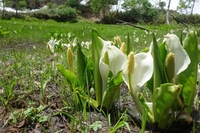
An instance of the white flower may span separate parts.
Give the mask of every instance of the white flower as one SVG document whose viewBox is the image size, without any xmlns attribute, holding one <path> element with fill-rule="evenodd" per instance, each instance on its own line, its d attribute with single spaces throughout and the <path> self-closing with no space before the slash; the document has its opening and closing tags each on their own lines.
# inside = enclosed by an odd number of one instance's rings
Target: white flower
<svg viewBox="0 0 200 133">
<path fill-rule="evenodd" d="M 85 41 L 87 42 L 82 41 L 81 44 L 82 47 L 88 49 L 89 49 L 91 42 Z"/>
<path fill-rule="evenodd" d="M 189 57 L 187 53 L 183 48 L 181 45 L 179 38 L 174 34 L 168 34 L 163 37 L 165 37 L 164 41 L 166 41 L 166 48 L 168 52 L 170 52 L 174 53 L 175 63 L 175 75 L 177 75 L 186 69 L 190 63 L 191 62 Z"/>
<path fill-rule="evenodd" d="M 138 41 L 139 43 L 139 38 L 137 36 L 134 41 L 137 43 Z"/>
<path fill-rule="evenodd" d="M 54 53 L 55 45 L 59 43 L 55 40 L 57 39 L 54 39 L 52 36 L 50 40 L 47 44 L 48 46 L 48 47 L 52 53 Z"/>
<path fill-rule="evenodd" d="M 85 48 L 88 49 L 89 49 L 91 42 L 86 41 L 85 44 Z"/>
<path fill-rule="evenodd" d="M 140 113 L 142 113 L 142 106 L 138 98 L 138 89 L 142 87 L 152 76 L 153 72 L 153 58 L 150 52 L 146 53 L 139 53 L 134 56 L 134 53 L 132 52 L 130 52 L 129 56 L 128 54 L 128 59 L 124 71 L 123 69 L 123 74 L 122 76 L 124 81 L 127 85 L 129 89 L 136 106 Z"/>
<path fill-rule="evenodd" d="M 63 46 L 65 46 L 67 48 L 71 47 L 70 46 L 69 42 L 68 44 L 63 44 Z"/>
<path fill-rule="evenodd" d="M 78 37 L 74 38 L 72 45 L 74 48 L 77 44 L 77 38 Z"/>
<path fill-rule="evenodd" d="M 70 39 L 71 35 L 71 33 L 68 33 L 68 39 Z"/>
<path fill-rule="evenodd" d="M 103 39 L 99 38 L 101 41 L 103 45 L 103 48 L 101 52 L 101 55 L 99 63 L 99 68 L 103 83 L 103 91 L 105 90 L 107 85 L 108 75 L 110 72 L 111 71 L 114 76 L 116 76 L 118 72 L 124 69 L 126 60 L 127 60 L 125 55 L 115 46 L 111 45 L 113 43 L 110 41 L 104 41 Z"/>
<path fill-rule="evenodd" d="M 150 53 L 146 53 L 142 52 L 143 53 L 139 53 L 134 56 L 134 62 L 132 68 L 129 68 L 128 65 L 129 65 L 127 60 L 127 62 L 124 70 L 123 71 L 123 77 L 124 81 L 127 85 L 129 89 L 133 89 L 131 90 L 133 93 L 137 93 L 137 90 L 141 87 L 152 77 L 153 71 L 153 58 L 151 54 Z M 129 76 L 128 69 L 133 69 L 134 72 L 130 75 Z M 132 86 L 132 87 L 130 86 L 131 84 Z"/>
<path fill-rule="evenodd" d="M 145 32 L 147 36 L 149 33 L 146 29 Z"/>
</svg>

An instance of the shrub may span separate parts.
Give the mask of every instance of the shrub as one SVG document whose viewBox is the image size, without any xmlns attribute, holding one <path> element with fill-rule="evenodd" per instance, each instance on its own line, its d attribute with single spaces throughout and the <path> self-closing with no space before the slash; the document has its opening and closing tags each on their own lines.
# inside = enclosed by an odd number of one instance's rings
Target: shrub
<svg viewBox="0 0 200 133">
<path fill-rule="evenodd" d="M 2 18 L 10 20 L 8 19 L 10 19 L 14 17 L 19 18 L 23 18 L 27 15 L 23 13 L 17 13 L 16 15 L 16 12 L 12 12 L 4 11 L 4 16 L 2 16 L 2 11 L 0 11 L 1 15 Z"/>
<path fill-rule="evenodd" d="M 36 18 L 28 16 L 25 16 L 24 20 L 30 22 L 37 22 L 40 21 Z"/>
<path fill-rule="evenodd" d="M 159 13 L 157 9 L 151 8 L 153 9 L 150 9 L 146 11 L 142 12 L 139 10 L 133 9 L 129 11 L 123 12 L 114 12 L 104 15 L 101 21 L 103 22 L 101 23 L 112 24 L 117 22 L 119 22 L 115 20 L 118 19 L 128 22 L 137 23 L 154 23 L 157 19 L 159 15 Z"/>
<path fill-rule="evenodd" d="M 113 13 L 105 14 L 101 20 L 102 23 L 109 24 L 116 24 L 117 23 L 116 16 L 115 14 L 114 16 L 114 11 Z"/>
<path fill-rule="evenodd" d="M 76 19 L 76 9 L 72 8 L 68 6 L 60 6 L 57 8 L 45 9 L 38 11 L 34 13 L 33 14 L 34 17 L 41 19 L 52 19 L 56 21 L 62 22 L 67 21 L 75 21 Z"/>
<path fill-rule="evenodd" d="M 191 24 L 196 24 L 200 23 L 200 15 L 196 14 L 192 15 L 184 14 L 180 14 L 182 15 L 177 16 L 186 23 Z"/>
<path fill-rule="evenodd" d="M 74 8 L 79 9 L 80 4 L 79 3 L 78 1 L 71 0 L 67 0 L 66 5 L 67 6 Z"/>
<path fill-rule="evenodd" d="M 47 3 L 48 10 L 49 9 L 56 8 L 57 6 L 57 4 L 51 2 Z"/>
</svg>

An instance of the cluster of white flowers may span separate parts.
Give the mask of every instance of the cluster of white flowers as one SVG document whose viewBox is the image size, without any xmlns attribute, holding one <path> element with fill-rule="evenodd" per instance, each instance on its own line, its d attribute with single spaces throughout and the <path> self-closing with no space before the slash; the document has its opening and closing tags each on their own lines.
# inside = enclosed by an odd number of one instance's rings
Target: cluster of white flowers
<svg viewBox="0 0 200 133">
<path fill-rule="evenodd" d="M 61 41 L 62 40 L 58 40 L 58 41 L 52 37 L 51 38 L 47 44 L 47 46 L 52 53 L 54 53 L 55 46 L 58 45 Z"/>
<path fill-rule="evenodd" d="M 49 50 L 53 53 L 55 52 L 55 50 L 56 46 L 60 45 L 59 46 L 68 48 L 72 47 L 76 47 L 77 43 L 77 37 L 76 37 L 73 39 L 71 39 L 71 34 L 69 33 L 67 34 L 68 38 L 68 43 L 63 43 L 63 40 L 62 39 L 58 40 L 53 37 L 51 37 L 51 39 L 47 42 L 47 46 Z M 82 41 L 81 44 L 82 47 L 88 49 L 89 49 L 90 45 L 92 42 L 90 41 Z"/>
<path fill-rule="evenodd" d="M 93 43 L 90 41 L 82 41 L 81 44 L 82 47 L 88 49 L 91 47 L 89 46 Z"/>
</svg>

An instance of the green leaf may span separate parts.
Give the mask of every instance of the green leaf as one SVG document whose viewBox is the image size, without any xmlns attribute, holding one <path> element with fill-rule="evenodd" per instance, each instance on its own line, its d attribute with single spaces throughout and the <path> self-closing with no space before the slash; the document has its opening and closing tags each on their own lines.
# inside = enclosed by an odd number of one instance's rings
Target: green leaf
<svg viewBox="0 0 200 133">
<path fill-rule="evenodd" d="M 119 72 L 113 79 L 112 77 L 112 81 L 111 79 L 108 84 L 109 88 L 112 87 L 116 86 L 122 83 L 123 82 L 122 73 L 123 72 Z"/>
<path fill-rule="evenodd" d="M 200 62 L 200 49 L 198 49 L 198 62 Z"/>
<path fill-rule="evenodd" d="M 115 77 L 108 83 L 108 87 L 104 93 L 103 98 L 103 107 L 108 108 L 106 109 L 110 109 L 111 108 L 114 101 L 117 96 L 119 95 L 120 91 L 120 86 L 123 81 L 122 77 L 122 73 L 121 72 L 117 74 L 116 77 Z"/>
<path fill-rule="evenodd" d="M 67 81 L 71 86 L 75 87 L 78 83 L 76 77 L 76 76 L 73 72 L 66 69 L 65 69 L 63 65 L 59 64 L 57 66 L 58 69 Z"/>
<path fill-rule="evenodd" d="M 48 116 L 42 115 L 43 116 L 39 117 L 39 121 L 40 123 L 45 122 L 48 120 Z"/>
<path fill-rule="evenodd" d="M 93 61 L 94 69 L 93 68 L 94 78 L 94 86 L 96 95 L 96 99 L 98 103 L 98 105 L 101 105 L 102 101 L 102 80 L 99 70 L 99 62 L 101 54 L 102 47 L 103 47 L 101 42 L 98 37 L 100 36 L 98 32 L 96 30 L 92 30 L 92 48 L 93 52 L 92 50 Z"/>
<path fill-rule="evenodd" d="M 89 126 L 89 127 L 95 131 L 96 133 L 98 129 L 98 128 L 102 128 L 102 122 L 100 121 L 96 121 Z"/>
<path fill-rule="evenodd" d="M 189 33 L 188 34 L 184 41 L 183 42 L 183 46 L 186 51 L 188 54 L 190 58 L 191 62 L 188 67 L 185 71 L 179 74 L 178 79 L 178 83 L 183 85 L 183 88 L 181 94 L 182 95 L 184 100 L 184 104 L 187 106 L 186 111 L 190 114 L 192 110 L 192 107 L 195 95 L 196 89 L 197 74 L 198 66 L 198 48 L 197 37 L 194 31 Z"/>
<path fill-rule="evenodd" d="M 37 108 L 37 112 L 39 112 L 43 111 L 46 107 L 46 106 L 41 105 Z"/>
<path fill-rule="evenodd" d="M 160 87 L 160 85 L 167 82 L 167 80 L 165 76 L 164 63 L 162 58 L 163 58 L 164 53 L 162 53 L 162 50 L 164 50 L 162 44 L 160 49 L 159 49 L 154 33 L 153 36 L 153 49 L 152 53 L 153 57 L 154 69 L 153 79 L 150 80 L 150 82 L 153 82 L 153 89 L 151 90 L 153 93 L 153 103 L 157 102 L 156 101 L 156 98 L 157 96 L 155 92 L 158 87 Z M 153 104 L 154 116 L 155 121 L 160 116 L 156 116 L 158 115 L 156 111 L 157 109 L 156 104 Z"/>
<path fill-rule="evenodd" d="M 85 93 L 82 89 L 76 89 L 76 93 L 80 95 L 78 96 L 82 97 L 80 98 L 87 102 L 91 104 L 92 106 L 97 107 L 99 106 L 97 102 L 98 101 L 96 101 Z"/>
<path fill-rule="evenodd" d="M 152 109 L 148 108 L 150 107 L 148 106 L 146 101 L 142 93 L 139 93 L 138 96 L 138 98 L 142 106 L 142 118 L 142 120 L 144 116 L 143 115 L 146 115 L 146 118 L 148 118 L 147 120 L 148 120 L 153 123 L 154 121 Z M 146 120 L 145 118 L 145 122 Z M 144 113 L 145 111 L 145 114 Z"/>
<path fill-rule="evenodd" d="M 166 83 L 167 79 L 165 75 L 164 65 L 166 56 L 167 54 L 167 50 L 165 48 L 165 43 L 160 44 L 159 48 L 158 45 L 156 41 L 157 40 L 154 40 L 153 49 L 155 49 L 155 52 L 153 52 L 154 64 L 154 71 L 155 73 L 152 77 L 147 83 L 147 88 L 152 92 L 153 92 L 154 84 L 154 78 L 157 78 L 158 78 L 158 79 L 155 80 L 158 80 L 159 80 L 159 79 L 159 77 L 162 78 L 161 81 L 160 80 L 159 82 L 164 83 Z M 158 76 L 155 77 L 155 74 L 158 75 L 159 75 L 159 73 L 162 75 Z M 154 56 L 155 54 L 155 58 Z M 157 61 L 158 59 L 158 63 Z M 157 52 L 158 51 L 160 52 Z M 157 83 L 158 81 L 157 82 L 156 82 Z"/>
<path fill-rule="evenodd" d="M 79 43 L 78 42 L 77 53 L 77 71 L 78 75 L 77 78 L 80 86 L 83 87 L 84 87 L 85 83 L 85 76 L 86 62 L 85 56 L 81 50 L 81 47 Z"/>
<path fill-rule="evenodd" d="M 170 112 L 172 104 L 176 100 L 179 95 L 179 93 L 182 87 L 181 85 L 175 85 L 172 83 L 165 83 L 167 84 L 162 84 L 160 87 L 156 88 L 155 92 L 155 96 L 153 100 L 155 106 L 154 113 L 155 122 L 158 122 L 158 126 L 161 128 L 165 128 L 167 125 L 168 124 L 172 124 L 169 122 L 172 122 L 171 119 L 169 119 L 171 116 Z"/>
<path fill-rule="evenodd" d="M 167 53 L 166 47 L 165 49 L 166 45 L 167 44 L 163 43 L 159 46 L 160 57 L 161 61 L 163 64 L 164 66 L 165 62 Z"/>
<path fill-rule="evenodd" d="M 86 76 L 87 83 L 91 84 L 92 83 L 94 79 L 93 70 L 94 70 L 93 65 L 93 61 L 90 57 L 87 61 L 86 68 L 85 76 Z"/>
<path fill-rule="evenodd" d="M 115 127 L 114 125 L 114 129 L 113 127 L 111 131 L 108 132 L 110 133 L 114 133 L 120 128 L 125 126 L 126 124 L 126 127 L 128 123 L 124 121 L 120 121 Z"/>
<path fill-rule="evenodd" d="M 153 36 L 153 50 L 152 55 L 153 53 L 154 67 L 154 77 L 153 82 L 154 80 L 154 86 L 153 88 L 155 89 L 161 85 L 162 83 L 166 83 L 167 81 L 166 76 L 165 78 L 164 67 L 164 61 L 165 57 L 163 56 L 166 56 L 166 50 L 164 48 L 164 44 L 163 44 L 159 47 L 156 40 L 154 33 Z"/>
</svg>

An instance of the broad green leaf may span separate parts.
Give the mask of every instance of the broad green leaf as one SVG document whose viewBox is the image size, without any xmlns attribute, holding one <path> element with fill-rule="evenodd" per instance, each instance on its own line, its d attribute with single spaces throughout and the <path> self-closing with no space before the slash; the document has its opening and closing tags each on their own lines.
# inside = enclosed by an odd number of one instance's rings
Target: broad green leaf
<svg viewBox="0 0 200 133">
<path fill-rule="evenodd" d="M 108 84 L 109 88 L 112 87 L 116 86 L 122 83 L 123 82 L 122 73 L 123 72 L 119 72 L 113 79 L 112 77 L 112 81 L 111 79 Z"/>
<path fill-rule="evenodd" d="M 164 48 L 164 44 L 161 45 L 159 49 L 159 47 L 156 40 L 154 33 L 153 35 L 153 51 L 152 55 L 153 53 L 154 67 L 154 89 L 160 86 L 160 84 L 165 83 L 167 82 L 164 71 L 164 62 L 163 62 L 165 58 L 166 50 Z"/>
<path fill-rule="evenodd" d="M 92 30 L 92 50 L 93 62 L 94 70 L 93 68 L 94 78 L 94 86 L 96 94 L 96 99 L 98 103 L 98 105 L 101 105 L 102 101 L 102 80 L 99 70 L 99 62 L 101 54 L 102 47 L 103 47 L 101 42 L 98 37 L 100 36 L 98 32 L 96 30 Z"/>
<path fill-rule="evenodd" d="M 158 56 L 160 57 L 154 57 L 154 67 L 156 64 L 156 68 L 157 66 L 160 70 L 164 70 L 161 72 L 160 71 L 161 75 L 160 76 L 164 77 L 164 80 L 160 82 L 163 83 L 164 83 L 168 80 L 165 78 L 166 76 L 165 77 L 164 64 L 167 53 L 167 50 L 165 48 L 165 43 L 163 43 L 157 48 L 153 48 L 155 49 L 159 49 L 159 53 L 153 53 L 153 55 Z M 154 84 L 154 78 L 156 77 L 152 76 L 152 78 L 147 82 L 147 86 L 150 91 L 153 92 Z M 160 64 L 159 61 L 158 63 L 156 59 L 160 60 Z M 156 75 L 159 71 L 157 72 L 156 70 Z M 156 45 L 155 43 L 154 45 Z"/>
<path fill-rule="evenodd" d="M 164 67 L 164 63 L 162 62 L 161 55 L 162 51 L 161 54 L 160 51 L 162 50 L 163 50 L 163 46 L 161 45 L 161 50 L 160 49 L 159 48 L 159 47 L 156 40 L 154 33 L 153 36 L 153 49 L 152 53 L 153 57 L 154 69 L 153 79 L 150 80 L 150 82 L 154 82 L 153 83 L 153 90 L 151 90 L 153 93 L 153 103 L 157 102 L 156 101 L 155 102 L 156 98 L 155 99 L 156 95 L 155 91 L 157 87 L 160 87 L 160 85 L 167 82 L 166 77 L 165 79 Z M 156 120 L 159 116 L 156 115 L 159 115 L 154 111 L 154 116 Z M 155 110 L 156 110 L 157 106 L 156 108 L 156 104 L 153 104 L 153 110 Z M 152 84 L 152 83 L 149 83 L 151 84 Z"/>
<path fill-rule="evenodd" d="M 178 83 L 183 85 L 183 88 L 181 94 L 183 97 L 185 106 L 187 107 L 186 110 L 190 115 L 191 112 L 196 90 L 197 73 L 198 67 L 198 48 L 197 37 L 195 33 L 195 31 L 189 33 L 188 34 L 184 41 L 183 42 L 183 46 L 186 51 L 188 54 L 190 58 L 191 62 L 188 67 L 185 71 L 179 74 L 178 79 Z"/>
<path fill-rule="evenodd" d="M 77 53 L 77 74 L 78 76 L 77 77 L 80 87 L 84 87 L 85 83 L 85 76 L 86 62 L 85 56 L 81 50 L 81 47 L 79 43 L 78 42 Z"/>
<path fill-rule="evenodd" d="M 103 107 L 107 108 L 105 109 L 109 109 L 111 108 L 114 101 L 119 94 L 120 92 L 120 86 L 123 81 L 122 77 L 122 73 L 120 73 L 122 72 L 118 73 L 116 77 L 115 77 L 108 83 L 108 87 L 104 93 L 103 98 Z"/>
<path fill-rule="evenodd" d="M 162 43 L 159 47 L 160 55 L 161 62 L 162 62 L 164 66 L 166 58 L 167 52 L 167 51 L 165 47 L 165 43 Z"/>
<path fill-rule="evenodd" d="M 63 65 L 59 64 L 57 66 L 58 69 L 67 81 L 72 87 L 75 87 L 78 83 L 76 77 L 76 76 L 73 72 L 66 69 L 65 69 Z"/>
<path fill-rule="evenodd" d="M 182 86 L 180 85 L 175 85 L 172 83 L 165 83 L 167 84 L 162 84 L 160 87 L 156 88 L 155 92 L 154 101 L 153 99 L 155 107 L 154 112 L 155 116 L 155 122 L 158 122 L 158 126 L 161 128 L 165 128 L 167 125 L 168 124 L 172 124 L 169 122 L 172 122 L 171 119 L 168 119 L 171 117 L 170 110 L 173 103 L 177 98 L 179 96 L 179 92 L 180 92 Z"/>
</svg>

